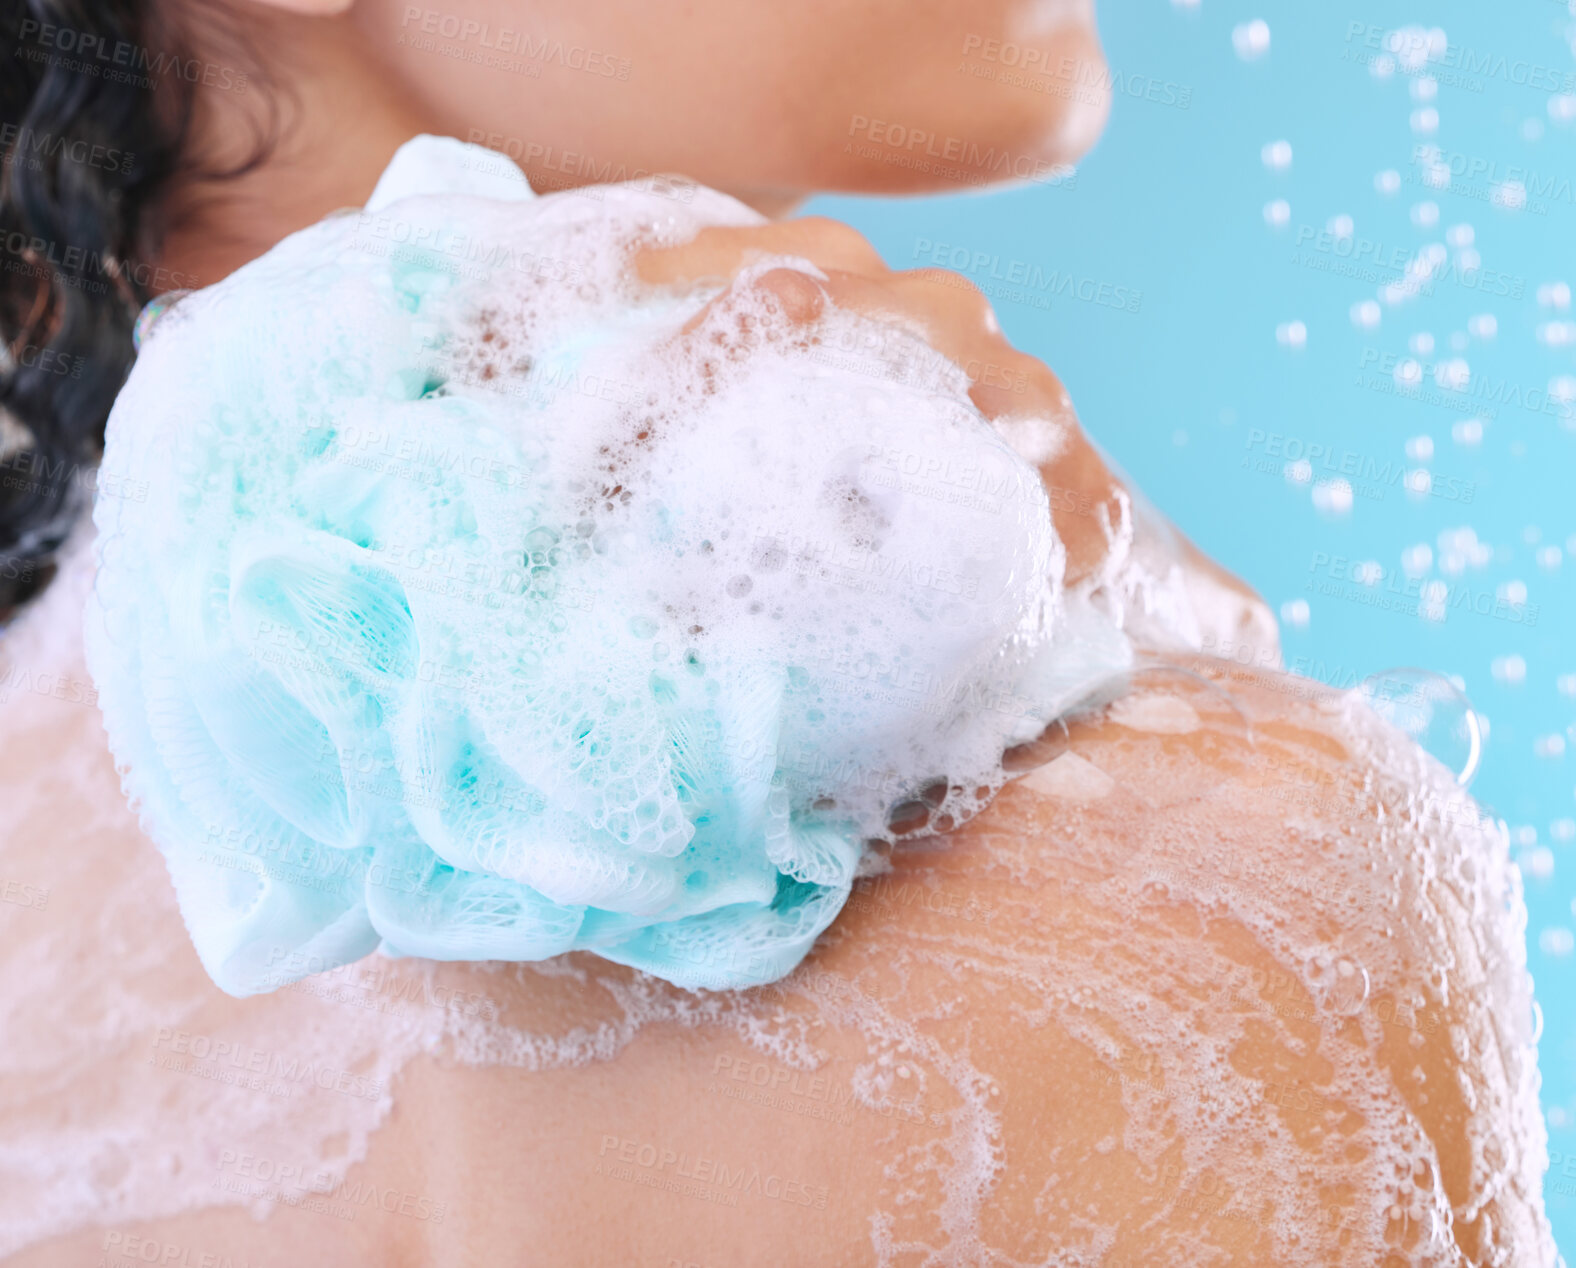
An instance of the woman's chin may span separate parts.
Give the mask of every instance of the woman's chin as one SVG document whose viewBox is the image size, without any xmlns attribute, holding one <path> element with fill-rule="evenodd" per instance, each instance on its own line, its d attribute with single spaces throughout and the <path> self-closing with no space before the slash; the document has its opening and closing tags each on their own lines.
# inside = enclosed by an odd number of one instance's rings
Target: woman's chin
<svg viewBox="0 0 1576 1268">
<path fill-rule="evenodd" d="M 848 112 L 823 147 L 824 162 L 812 164 L 811 186 L 818 188 L 883 194 L 946 193 L 1013 185 L 1055 185 L 1066 180 L 1073 165 L 1092 148 L 1106 125 L 1110 108 L 1110 75 L 1094 28 L 1073 24 L 1024 46 L 991 39 L 969 43 L 955 65 L 927 67 L 921 82 L 913 82 L 880 108 Z"/>
</svg>

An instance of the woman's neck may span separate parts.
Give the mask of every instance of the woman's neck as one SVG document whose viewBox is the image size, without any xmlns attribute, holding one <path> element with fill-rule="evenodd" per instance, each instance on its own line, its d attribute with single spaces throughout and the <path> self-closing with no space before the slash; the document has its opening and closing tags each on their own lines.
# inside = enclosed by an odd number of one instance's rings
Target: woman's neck
<svg viewBox="0 0 1576 1268">
<path fill-rule="evenodd" d="M 437 125 L 359 49 L 355 29 L 347 18 L 315 19 L 273 15 L 258 20 L 255 43 L 270 50 L 288 49 L 286 56 L 273 56 L 260 77 L 249 72 L 243 92 L 198 88 L 191 142 L 195 156 L 204 168 L 220 170 L 249 160 L 270 120 L 278 125 L 259 162 L 236 177 L 195 178 L 173 192 L 168 209 L 168 227 L 159 262 L 171 273 L 181 273 L 206 287 L 269 249 L 281 239 L 341 208 L 363 205 L 399 144 Z"/>
<path fill-rule="evenodd" d="M 263 136 L 268 142 L 257 164 L 235 177 L 194 177 L 171 194 L 167 210 L 167 229 L 158 262 L 167 273 L 183 275 L 193 287 L 211 285 L 269 249 L 284 237 L 342 208 L 362 206 L 397 148 L 418 132 L 446 133 L 444 123 L 421 102 L 415 88 L 372 55 L 352 16 L 309 18 L 259 11 L 247 20 L 254 45 L 270 53 L 260 76 L 247 67 L 246 89 L 232 92 L 205 86 L 197 89 L 192 139 L 194 154 L 204 169 L 221 170 L 249 161 Z M 769 217 L 785 214 L 799 199 L 788 196 L 743 198 Z M 235 54 L 199 51 L 199 55 L 221 66 Z"/>
</svg>

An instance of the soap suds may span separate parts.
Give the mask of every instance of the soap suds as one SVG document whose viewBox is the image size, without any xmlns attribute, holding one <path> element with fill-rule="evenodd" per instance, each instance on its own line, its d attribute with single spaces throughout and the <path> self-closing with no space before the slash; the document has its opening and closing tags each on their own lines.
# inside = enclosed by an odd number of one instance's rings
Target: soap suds
<svg viewBox="0 0 1576 1268">
<path fill-rule="evenodd" d="M 1163 734 L 1187 734 L 1196 730 L 1201 726 L 1198 714 L 1187 701 L 1171 694 L 1154 694 L 1121 698 L 1111 705 L 1109 717 L 1111 721 L 1134 730 Z"/>
<path fill-rule="evenodd" d="M 773 980 L 799 961 L 845 901 L 866 842 L 893 838 L 893 808 L 929 797 L 929 827 L 966 821 L 1004 782 L 999 758 L 1128 659 L 1128 642 L 1101 607 L 1062 586 L 1064 556 L 1041 480 L 970 402 L 968 377 L 907 329 L 829 306 L 812 326 L 790 319 L 756 277 L 812 265 L 789 257 L 753 261 L 727 288 L 651 289 L 634 280 L 630 252 L 754 215 L 708 190 L 686 206 L 634 188 L 515 201 L 402 193 L 422 140 L 403 150 L 371 211 L 324 220 L 159 318 L 111 417 L 104 466 L 149 487 L 147 499 L 99 501 L 100 570 L 89 620 L 89 655 L 126 789 L 167 858 L 198 953 L 221 987 L 245 995 L 295 981 L 301 960 L 345 964 L 375 948 L 442 959 L 540 959 L 583 948 L 685 985 L 728 987 Z"/>
<path fill-rule="evenodd" d="M 1115 786 L 1114 781 L 1090 762 L 1072 752 L 1067 752 L 1022 778 L 1024 787 L 1047 796 L 1077 802 L 1098 800 L 1108 795 Z"/>
</svg>

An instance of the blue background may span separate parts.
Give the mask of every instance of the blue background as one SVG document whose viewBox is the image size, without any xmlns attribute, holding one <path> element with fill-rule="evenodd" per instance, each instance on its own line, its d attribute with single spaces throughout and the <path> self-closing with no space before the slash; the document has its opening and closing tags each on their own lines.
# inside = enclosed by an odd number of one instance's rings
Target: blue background
<svg viewBox="0 0 1576 1268">
<path fill-rule="evenodd" d="M 1555 92 L 1570 92 L 1576 20 L 1563 2 L 1436 3 L 1419 8 L 1362 0 L 1339 6 L 1273 3 L 1248 11 L 1204 1 L 1197 9 L 1154 3 L 1104 6 L 1100 24 L 1117 89 L 1106 134 L 1068 183 L 903 201 L 826 196 L 805 209 L 847 220 L 869 235 L 893 268 L 919 267 L 934 242 L 998 257 L 969 271 L 992 296 L 1007 335 L 1062 376 L 1086 427 L 1149 496 L 1205 550 L 1249 581 L 1274 606 L 1305 598 L 1307 625 L 1282 624 L 1287 666 L 1343 687 L 1391 666 L 1419 665 L 1456 678 L 1490 726 L 1473 792 L 1506 822 L 1527 885 L 1529 958 L 1545 1023 L 1540 1060 L 1553 1159 L 1546 1200 L 1563 1250 L 1576 1261 L 1576 1181 L 1561 1178 L 1562 1161 L 1576 1148 L 1576 999 L 1569 948 L 1576 880 L 1572 760 L 1557 741 L 1576 742 L 1576 700 L 1558 689 L 1560 675 L 1574 673 L 1576 419 L 1547 398 L 1550 382 L 1576 373 L 1576 343 L 1550 341 L 1576 313 L 1539 300 L 1539 287 L 1576 278 L 1576 125 Z M 1355 602 L 1350 580 L 1328 595 L 1309 587 L 1325 556 L 1379 562 L 1390 593 L 1404 595 L 1435 579 L 1450 587 L 1443 621 Z M 1142 292 L 1137 313 L 1060 294 L 1013 294 L 998 280 L 1014 262 Z M 1450 53 L 1421 72 L 1371 73 L 1386 31 L 1413 24 L 1444 28 Z M 1351 511 L 1332 515 L 1281 468 L 1314 445 L 1315 481 L 1356 465 Z M 1429 242 L 1445 247 L 1449 259 L 1430 287 L 1406 302 L 1387 304 L 1378 295 Z M 1257 16 L 1270 24 L 1271 48 L 1254 61 L 1237 56 L 1232 28 Z M 1434 143 L 1452 172 L 1449 189 L 1430 187 L 1418 146 Z M 1460 356 L 1471 368 L 1466 392 L 1435 383 L 1434 367 Z M 1452 559 L 1442 533 L 1467 527 L 1482 545 L 1475 560 Z M 1512 178 L 1528 187 L 1520 211 L 1493 205 L 1491 184 Z M 1416 393 L 1395 392 L 1394 365 L 1413 355 L 1423 370 Z M 1433 563 L 1408 584 L 1401 552 L 1428 544 Z M 1292 145 L 1289 169 L 1267 167 L 1261 147 L 1282 138 Z M 1412 497 L 1397 477 L 1423 466 L 1436 492 Z M 1360 300 L 1379 300 L 1381 323 L 1364 330 L 1350 313 Z M 1332 215 L 1353 218 L 1351 245 L 1322 236 Z M 1470 224 L 1479 268 L 1446 235 Z M 1305 347 L 1278 342 L 1277 325 L 1305 322 Z M 1486 312 L 1498 323 L 1493 339 L 1474 336 L 1468 321 Z M 1269 224 L 1263 208 L 1277 198 L 1290 203 L 1284 227 Z M 1480 444 L 1457 443 L 1457 423 L 1480 420 Z M 1497 658 L 1522 657 L 1525 678 L 1492 671 Z M 1374 175 L 1389 168 L 1402 178 L 1397 193 L 1380 193 Z M 1408 458 L 1409 438 L 1431 438 L 1432 459 Z M 1418 131 L 1412 112 L 1436 108 L 1437 132 Z M 1437 96 L 1416 100 L 1421 73 L 1435 76 Z M 1433 352 L 1414 355 L 1411 340 L 1432 334 Z"/>
</svg>

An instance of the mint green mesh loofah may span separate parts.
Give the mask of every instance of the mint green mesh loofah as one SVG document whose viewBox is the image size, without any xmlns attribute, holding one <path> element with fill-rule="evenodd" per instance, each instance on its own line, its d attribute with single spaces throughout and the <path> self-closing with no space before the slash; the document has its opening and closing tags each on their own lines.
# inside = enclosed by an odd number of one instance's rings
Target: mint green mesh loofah
<svg viewBox="0 0 1576 1268">
<path fill-rule="evenodd" d="M 843 905 L 868 838 L 884 835 L 890 807 L 943 780 L 952 811 L 999 784 L 1001 748 L 1034 735 L 1079 683 L 1126 655 L 1121 637 L 1105 626 L 1069 644 L 1058 546 L 1038 478 L 975 413 L 959 372 L 911 372 L 936 363 L 914 336 L 833 312 L 814 346 L 738 287 L 688 337 L 679 333 L 717 290 L 680 296 L 637 292 L 624 262 L 631 242 L 756 218 L 730 200 L 700 190 L 692 202 L 625 187 L 536 199 L 494 154 L 424 137 L 403 148 L 366 211 L 332 216 L 158 318 L 111 419 L 104 466 L 148 497 L 99 501 L 100 568 L 89 620 L 90 660 L 124 783 L 167 860 L 194 943 L 216 983 L 242 995 L 384 948 L 434 958 L 538 959 L 582 947 L 686 985 L 724 987 L 768 981 L 790 970 Z"/>
</svg>

